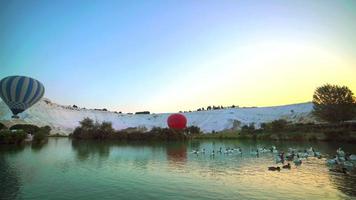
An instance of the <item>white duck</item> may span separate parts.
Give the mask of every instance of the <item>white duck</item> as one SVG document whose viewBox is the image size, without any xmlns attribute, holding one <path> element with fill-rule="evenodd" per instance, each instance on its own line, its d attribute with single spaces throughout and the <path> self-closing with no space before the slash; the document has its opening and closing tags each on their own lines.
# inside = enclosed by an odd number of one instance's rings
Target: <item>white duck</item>
<svg viewBox="0 0 356 200">
<path fill-rule="evenodd" d="M 259 155 L 259 151 L 257 150 L 255 151 L 251 151 L 250 153 L 251 155 L 258 156 Z"/>
<path fill-rule="evenodd" d="M 237 154 L 242 154 L 242 152 L 241 148 L 237 148 L 239 149 L 235 149 Z"/>
<path fill-rule="evenodd" d="M 344 157 L 345 155 L 345 153 L 340 147 L 336 152 L 339 157 Z"/>
<path fill-rule="evenodd" d="M 340 164 L 339 163 L 338 159 L 336 156 L 332 159 L 327 160 L 327 164 L 330 165 Z"/>
<path fill-rule="evenodd" d="M 276 146 L 272 146 L 271 151 L 272 153 L 277 154 L 278 154 L 278 150 L 277 150 Z"/>
<path fill-rule="evenodd" d="M 216 156 L 215 155 L 215 151 L 214 149 L 210 155 L 212 157 Z"/>
<path fill-rule="evenodd" d="M 192 153 L 195 154 L 199 154 L 200 153 L 199 150 L 193 150 Z"/>
<path fill-rule="evenodd" d="M 283 161 L 280 156 L 276 156 L 275 158 L 276 164 L 281 163 L 283 163 Z"/>
<path fill-rule="evenodd" d="M 301 158 L 305 159 L 309 157 L 309 154 L 306 152 L 298 152 L 297 155 L 300 159 Z"/>
<path fill-rule="evenodd" d="M 292 148 L 288 148 L 288 152 L 293 153 L 293 152 L 297 152 L 297 149 Z"/>
<path fill-rule="evenodd" d="M 345 161 L 343 164 L 344 167 L 348 170 L 352 170 L 354 168 L 354 164 L 353 163 L 349 161 Z"/>
<path fill-rule="evenodd" d="M 293 161 L 296 166 L 297 164 L 297 166 L 302 164 L 302 161 L 298 155 L 297 156 Z"/>
</svg>

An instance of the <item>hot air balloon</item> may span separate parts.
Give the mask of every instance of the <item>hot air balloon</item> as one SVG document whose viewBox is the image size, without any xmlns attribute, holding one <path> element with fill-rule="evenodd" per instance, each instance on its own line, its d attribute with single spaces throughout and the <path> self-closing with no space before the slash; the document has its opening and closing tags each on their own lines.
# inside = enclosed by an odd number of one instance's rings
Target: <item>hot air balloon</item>
<svg viewBox="0 0 356 200">
<path fill-rule="evenodd" d="M 180 130 L 184 129 L 185 127 L 186 129 L 187 120 L 185 116 L 181 114 L 173 114 L 169 116 L 167 120 L 167 125 L 168 123 L 169 128 Z"/>
<path fill-rule="evenodd" d="M 39 101 L 43 97 L 45 90 L 43 84 L 38 81 L 32 78 L 23 76 L 10 76 L 3 78 L 0 82 L 0 96 L 10 109 L 13 114 L 12 118 L 19 118 L 17 115 L 33 105 Z"/>
</svg>

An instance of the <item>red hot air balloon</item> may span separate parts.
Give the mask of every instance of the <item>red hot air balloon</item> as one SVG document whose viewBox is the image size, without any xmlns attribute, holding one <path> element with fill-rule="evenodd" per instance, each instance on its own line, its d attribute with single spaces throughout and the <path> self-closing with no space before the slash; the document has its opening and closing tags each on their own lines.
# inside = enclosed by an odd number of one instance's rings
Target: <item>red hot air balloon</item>
<svg viewBox="0 0 356 200">
<path fill-rule="evenodd" d="M 186 128 L 187 122 L 187 120 L 185 116 L 181 114 L 173 114 L 169 116 L 167 120 L 167 125 L 168 123 L 169 128 L 180 130 Z"/>
</svg>

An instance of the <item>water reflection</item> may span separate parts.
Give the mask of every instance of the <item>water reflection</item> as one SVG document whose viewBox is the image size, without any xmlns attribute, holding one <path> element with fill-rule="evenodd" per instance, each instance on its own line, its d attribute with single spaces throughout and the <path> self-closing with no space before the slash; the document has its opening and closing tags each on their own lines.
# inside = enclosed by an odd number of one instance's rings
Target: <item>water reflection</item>
<svg viewBox="0 0 356 200">
<path fill-rule="evenodd" d="M 354 197 L 356 197 L 356 172 L 355 170 L 351 173 L 354 175 L 347 175 L 338 173 L 330 172 L 330 180 L 336 188 L 349 196 Z"/>
<path fill-rule="evenodd" d="M 7 161 L 4 155 L 0 154 L 0 182 L 1 180 L 0 189 L 0 199 L 15 199 L 18 195 L 20 189 L 20 185 L 19 176 L 18 176 L 15 168 L 10 166 L 10 165 Z"/>
<path fill-rule="evenodd" d="M 31 146 L 32 151 L 37 152 L 38 152 L 44 147 L 48 145 L 48 141 L 44 141 L 46 142 L 36 143 L 32 143 Z"/>
<path fill-rule="evenodd" d="M 111 143 L 98 141 L 88 141 L 72 140 L 72 142 L 71 142 L 73 150 L 75 151 L 77 155 L 77 159 L 81 161 L 84 161 L 94 156 L 99 156 L 101 159 L 106 158 L 110 155 L 110 148 L 112 145 Z"/>
<path fill-rule="evenodd" d="M 208 140 L 189 141 L 185 143 L 139 142 L 85 141 L 72 140 L 65 138 L 57 139 L 51 138 L 48 143 L 41 146 L 31 146 L 11 148 L 0 148 L 0 199 L 12 198 L 35 199 L 41 196 L 45 199 L 54 199 L 63 194 L 63 199 L 143 199 L 150 197 L 154 199 L 244 199 L 277 199 L 282 196 L 286 199 L 346 199 L 355 198 L 356 177 L 333 173 L 329 171 L 325 164 L 325 159 L 310 158 L 304 161 L 300 167 L 295 167 L 292 162 L 292 169 L 279 172 L 271 172 L 267 170 L 268 166 L 275 165 L 274 155 L 270 153 L 263 154 L 258 158 L 249 152 L 260 147 L 270 147 L 274 144 L 280 151 L 286 151 L 290 147 L 302 149 L 312 146 L 317 150 L 332 156 L 340 145 L 347 151 L 356 153 L 355 145 L 347 144 L 325 143 L 303 143 L 260 141 Z M 223 153 L 210 157 L 210 151 L 220 149 L 242 147 L 243 155 L 228 155 Z M 199 150 L 206 149 L 206 153 L 192 154 L 192 150 Z"/>
<path fill-rule="evenodd" d="M 187 161 L 187 147 L 186 143 L 172 143 L 166 146 L 166 151 L 167 159 L 171 165 L 181 166 L 185 164 Z"/>
<path fill-rule="evenodd" d="M 25 149 L 26 145 L 22 144 L 18 145 L 0 145 L 0 155 L 3 154 L 16 154 L 21 152 Z"/>
</svg>

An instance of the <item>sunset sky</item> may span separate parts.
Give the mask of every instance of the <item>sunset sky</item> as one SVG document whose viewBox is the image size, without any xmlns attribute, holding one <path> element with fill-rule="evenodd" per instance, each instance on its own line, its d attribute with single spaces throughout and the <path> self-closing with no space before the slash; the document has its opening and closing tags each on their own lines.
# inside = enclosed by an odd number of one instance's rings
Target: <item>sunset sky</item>
<svg viewBox="0 0 356 200">
<path fill-rule="evenodd" d="M 128 112 L 147 110 L 154 112 L 175 112 L 181 110 L 191 110 L 210 105 L 270 106 L 311 101 L 313 92 L 316 87 L 326 83 L 347 85 L 356 93 L 356 1 L 313 0 L 249 1 L 225 0 L 135 1 L 39 0 L 0 0 L 0 79 L 10 75 L 23 75 L 35 78 L 42 82 L 46 89 L 45 97 L 60 104 L 75 104 L 81 107 L 100 108 Z"/>
</svg>

